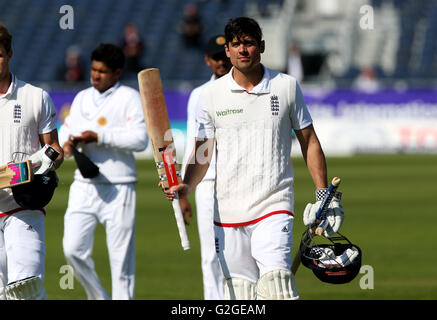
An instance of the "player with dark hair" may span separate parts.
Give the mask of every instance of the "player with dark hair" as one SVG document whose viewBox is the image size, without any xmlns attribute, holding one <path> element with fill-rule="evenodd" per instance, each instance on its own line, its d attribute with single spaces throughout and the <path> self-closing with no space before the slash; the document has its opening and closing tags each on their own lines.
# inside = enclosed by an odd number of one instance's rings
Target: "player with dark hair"
<svg viewBox="0 0 437 320">
<path fill-rule="evenodd" d="M 3 164 L 31 159 L 35 175 L 35 181 L 28 184 L 15 187 L 17 191 L 10 188 L 0 189 L 0 299 L 17 300 L 47 299 L 47 295 L 43 284 L 45 271 L 45 206 L 51 198 L 52 193 L 56 187 L 57 177 L 53 170 L 59 167 L 63 160 L 63 153 L 58 141 L 58 135 L 56 127 L 56 110 L 50 97 L 46 91 L 19 80 L 10 70 L 9 64 L 13 55 L 11 48 L 12 38 L 5 26 L 0 25 L 0 129 L 1 133 L 0 146 L 0 163 Z M 51 195 L 46 198 L 34 198 L 35 194 L 27 193 L 47 181 L 46 190 Z M 45 153 L 48 149 L 52 150 L 54 157 L 50 158 Z"/>
<path fill-rule="evenodd" d="M 120 48 L 114 45 L 110 44 L 100 44 L 91 54 L 91 61 L 97 61 L 102 62 L 108 67 L 112 70 L 115 71 L 119 69 L 122 70 L 124 66 L 125 62 L 125 57 L 123 53 Z"/>
<path fill-rule="evenodd" d="M 91 74 L 92 87 L 81 91 L 75 97 L 69 114 L 60 130 L 60 141 L 63 145 L 66 157 L 70 157 L 73 153 L 72 144 L 82 149 L 83 153 L 98 166 L 98 175 L 94 177 L 84 177 L 79 169 L 75 172 L 74 181 L 70 188 L 68 207 L 65 215 L 63 245 L 65 257 L 74 270 L 75 275 L 86 291 L 89 300 L 110 298 L 101 284 L 95 270 L 92 255 L 94 231 L 99 222 L 105 227 L 111 270 L 113 299 L 133 299 L 135 283 L 135 227 L 136 195 L 135 184 L 137 180 L 134 152 L 146 149 L 148 139 L 138 90 L 120 84 L 119 80 L 124 64 L 124 55 L 120 48 L 111 44 L 102 44 L 91 53 Z"/>
<path fill-rule="evenodd" d="M 321 204 L 320 198 L 327 187 L 327 171 L 325 158 L 300 88 L 295 78 L 268 68 L 261 64 L 261 56 L 265 48 L 261 30 L 257 22 L 251 18 L 242 17 L 229 20 L 225 28 L 226 52 L 233 66 L 229 73 L 208 85 L 202 92 L 201 105 L 197 115 L 197 139 L 193 153 L 196 157 L 188 161 L 183 183 L 165 191 L 168 199 L 172 200 L 176 191 L 183 199 L 201 181 L 208 167 L 213 143 L 216 142 L 216 182 L 215 189 L 217 204 L 214 218 L 216 245 L 225 280 L 225 299 L 299 299 L 294 276 L 291 270 L 293 241 L 294 199 L 293 183 L 294 177 L 291 160 L 292 134 L 293 129 L 301 146 L 302 153 L 317 191 L 317 204 L 307 206 L 305 215 L 307 223 L 314 223 L 316 210 Z M 334 198 L 328 210 L 327 216 L 344 215 L 339 199 Z M 328 232 L 337 232 L 343 219 L 329 219 Z M 202 157 L 206 152 L 207 158 Z"/>
</svg>

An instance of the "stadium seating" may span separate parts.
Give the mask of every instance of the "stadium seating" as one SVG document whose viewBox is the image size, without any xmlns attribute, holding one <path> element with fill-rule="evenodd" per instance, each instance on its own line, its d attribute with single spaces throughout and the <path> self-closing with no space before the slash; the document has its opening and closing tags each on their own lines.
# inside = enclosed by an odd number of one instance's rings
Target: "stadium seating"
<svg viewBox="0 0 437 320">
<path fill-rule="evenodd" d="M 74 30 L 61 30 L 59 20 L 64 15 L 58 11 L 65 2 L 58 0 L 0 0 L 0 19 L 10 30 L 14 37 L 13 47 L 14 57 L 11 63 L 14 71 L 24 80 L 50 84 L 57 80 L 57 70 L 63 62 L 66 50 L 71 44 L 81 48 L 86 68 L 89 67 L 89 53 L 100 42 L 120 43 L 124 26 L 129 22 L 136 23 L 148 48 L 142 56 L 143 66 L 160 68 L 164 80 L 175 83 L 203 81 L 209 78 L 210 70 L 203 64 L 203 53 L 201 49 L 186 49 L 183 44 L 179 29 L 185 5 L 190 2 L 197 2 L 204 27 L 201 43 L 205 43 L 210 36 L 223 32 L 223 28 L 229 18 L 244 15 L 252 12 L 255 4 L 282 4 L 285 0 L 143 0 L 95 0 L 91 1 L 77 0 L 67 1 L 74 10 Z M 367 0 L 377 10 L 387 2 L 393 3 L 399 22 L 397 27 L 399 31 L 393 72 L 386 73 L 384 66 L 375 64 L 374 68 L 379 76 L 386 79 L 437 78 L 437 44 L 434 37 L 437 32 L 437 2 L 430 0 Z M 356 65 L 349 61 L 350 65 L 342 76 L 346 78 L 355 77 L 358 71 Z M 347 41 L 339 41 L 344 46 L 349 45 Z M 299 29 L 301 33 L 306 32 L 304 27 Z M 337 48 L 341 52 L 348 50 Z"/>
<path fill-rule="evenodd" d="M 1 0 L 0 21 L 6 25 L 14 36 L 13 46 L 14 57 L 11 63 L 13 71 L 20 75 L 23 80 L 37 82 L 50 83 L 56 80 L 57 69 L 63 62 L 66 50 L 71 45 L 76 45 L 81 49 L 87 69 L 89 65 L 89 54 L 96 45 L 101 42 L 120 43 L 124 25 L 132 21 L 139 27 L 140 33 L 148 48 L 141 59 L 145 66 L 161 68 L 162 79 L 180 81 L 207 80 L 211 71 L 203 64 L 203 51 L 193 49 L 185 50 L 180 40 L 179 27 L 185 4 L 194 1 L 186 0 L 97 0 L 89 1 L 75 0 L 67 1 L 74 11 L 74 30 L 61 30 L 59 20 L 64 15 L 58 11 L 65 3 L 58 0 Z M 213 34 L 222 33 L 227 20 L 232 17 L 244 15 L 245 0 L 204 1 L 198 2 L 204 28 L 202 44 Z"/>
</svg>

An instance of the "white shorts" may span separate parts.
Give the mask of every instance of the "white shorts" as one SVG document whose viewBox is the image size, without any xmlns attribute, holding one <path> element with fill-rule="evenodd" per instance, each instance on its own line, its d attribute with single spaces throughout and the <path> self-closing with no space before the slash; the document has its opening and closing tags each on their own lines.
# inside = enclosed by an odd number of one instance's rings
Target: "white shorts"
<svg viewBox="0 0 437 320">
<path fill-rule="evenodd" d="M 24 210 L 0 218 L 0 277 L 4 286 L 16 281 L 31 277 L 39 277 L 44 281 L 45 259 L 45 216 L 41 210 Z"/>
<path fill-rule="evenodd" d="M 216 247 L 225 278 L 242 278 L 250 281 L 256 283 L 260 276 L 271 270 L 278 269 L 291 269 L 293 241 L 293 234 L 292 232 L 294 217 L 287 214 L 277 214 L 266 218 L 254 224 L 240 227 L 223 227 L 215 225 Z"/>
</svg>

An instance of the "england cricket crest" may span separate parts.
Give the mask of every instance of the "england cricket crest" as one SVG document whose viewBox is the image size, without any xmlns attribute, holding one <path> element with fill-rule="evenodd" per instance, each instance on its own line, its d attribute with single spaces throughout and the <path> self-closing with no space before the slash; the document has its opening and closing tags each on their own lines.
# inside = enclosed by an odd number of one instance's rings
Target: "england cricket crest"
<svg viewBox="0 0 437 320">
<path fill-rule="evenodd" d="M 277 95 L 271 95 L 270 98 L 271 110 L 272 116 L 278 116 L 279 114 L 279 99 Z"/>
<path fill-rule="evenodd" d="M 20 123 L 21 121 L 22 114 L 22 110 L 21 105 L 18 104 L 14 106 L 13 115 L 14 123 Z"/>
</svg>

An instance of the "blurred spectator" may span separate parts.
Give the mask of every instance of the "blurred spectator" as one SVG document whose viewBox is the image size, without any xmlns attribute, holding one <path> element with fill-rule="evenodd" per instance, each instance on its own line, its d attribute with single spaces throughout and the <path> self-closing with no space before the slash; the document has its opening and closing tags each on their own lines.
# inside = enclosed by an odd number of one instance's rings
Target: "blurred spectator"
<svg viewBox="0 0 437 320">
<path fill-rule="evenodd" d="M 66 51 L 65 58 L 63 64 L 58 68 L 58 72 L 57 78 L 61 81 L 65 81 L 71 83 L 83 81 L 85 80 L 85 71 L 84 66 L 82 62 L 81 51 L 79 47 L 75 45 L 71 45 Z"/>
<path fill-rule="evenodd" d="M 374 71 L 372 68 L 368 67 L 363 67 L 359 75 L 355 80 L 353 84 L 353 88 L 357 90 L 366 92 L 370 93 L 378 90 L 379 88 L 379 84 Z"/>
<path fill-rule="evenodd" d="M 298 82 L 301 82 L 304 76 L 303 66 L 302 63 L 300 47 L 298 43 L 295 42 L 290 45 L 288 55 L 288 66 L 287 73 L 292 76 L 296 78 Z"/>
<path fill-rule="evenodd" d="M 143 69 L 143 66 L 141 62 L 142 57 L 146 49 L 146 47 L 141 38 L 137 26 L 133 23 L 128 23 L 124 29 L 124 35 L 120 45 L 125 55 L 125 66 L 123 71 L 124 75 L 123 76 L 128 78 L 133 75 L 136 76 L 137 73 Z"/>
<path fill-rule="evenodd" d="M 182 37 L 184 41 L 185 46 L 191 48 L 202 48 L 201 42 L 201 38 L 203 31 L 203 25 L 202 21 L 197 4 L 193 3 L 187 3 L 184 8 L 184 16 L 181 23 L 181 31 Z"/>
</svg>

